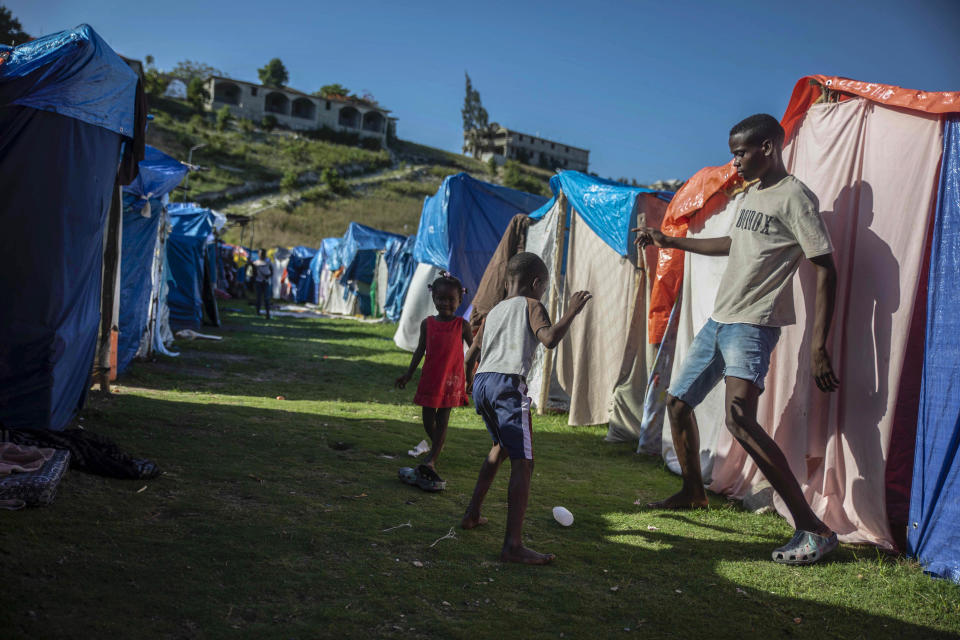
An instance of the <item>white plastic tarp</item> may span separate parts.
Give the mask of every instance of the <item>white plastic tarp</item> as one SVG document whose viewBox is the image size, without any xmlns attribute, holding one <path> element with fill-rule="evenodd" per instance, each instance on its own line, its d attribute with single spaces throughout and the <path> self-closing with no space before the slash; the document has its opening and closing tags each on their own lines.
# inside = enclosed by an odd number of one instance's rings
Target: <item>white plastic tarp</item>
<svg viewBox="0 0 960 640">
<path fill-rule="evenodd" d="M 440 269 L 425 263 L 419 263 L 414 272 L 394 338 L 395 344 L 402 349 L 412 352 L 416 349 L 419 339 L 420 325 L 425 318 L 436 313 L 436 309 L 433 303 L 431 293 L 428 287 L 438 276 Z"/>
</svg>

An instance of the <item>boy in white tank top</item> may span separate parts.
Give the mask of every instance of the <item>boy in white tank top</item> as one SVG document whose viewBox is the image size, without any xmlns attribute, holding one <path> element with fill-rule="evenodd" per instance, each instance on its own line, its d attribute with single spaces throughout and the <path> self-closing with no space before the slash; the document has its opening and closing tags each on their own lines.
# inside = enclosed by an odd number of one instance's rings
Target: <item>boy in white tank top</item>
<svg viewBox="0 0 960 640">
<path fill-rule="evenodd" d="M 466 356 L 466 368 L 468 392 L 472 389 L 477 413 L 483 417 L 494 443 L 482 465 L 470 504 L 461 522 L 463 529 L 471 529 L 488 521 L 480 515 L 481 505 L 502 461 L 508 457 L 511 461 L 511 475 L 508 492 L 508 511 L 506 532 L 500 556 L 500 561 L 542 565 L 551 562 L 555 556 L 536 552 L 522 545 L 522 527 L 529 496 L 533 465 L 532 433 L 526 379 L 538 343 L 553 349 L 566 334 L 570 324 L 591 297 L 590 293 L 583 291 L 572 294 L 567 313 L 553 326 L 541 301 L 548 284 L 548 271 L 542 260 L 534 253 L 520 253 L 511 258 L 507 265 L 507 298 L 495 306 L 487 316 Z M 481 361 L 474 378 L 471 371 L 478 357 Z"/>
</svg>

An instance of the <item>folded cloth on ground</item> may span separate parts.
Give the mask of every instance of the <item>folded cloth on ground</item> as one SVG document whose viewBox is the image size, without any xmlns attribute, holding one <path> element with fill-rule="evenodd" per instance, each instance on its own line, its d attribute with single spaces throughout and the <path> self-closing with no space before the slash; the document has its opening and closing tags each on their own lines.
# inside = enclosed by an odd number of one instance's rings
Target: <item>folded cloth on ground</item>
<svg viewBox="0 0 960 640">
<path fill-rule="evenodd" d="M 45 462 L 51 458 L 54 452 L 53 448 L 41 448 L 11 443 L 0 443 L 0 476 L 5 476 L 14 473 L 23 473 L 39 470 Z"/>
<path fill-rule="evenodd" d="M 61 450 L 56 450 L 40 469 L 32 472 L 11 474 L 0 478 L 0 505 L 10 505 L 3 508 L 17 508 L 20 500 L 27 506 L 47 505 L 53 502 L 60 480 L 70 464 L 71 455 L 69 451 Z"/>
<path fill-rule="evenodd" d="M 61 431 L 55 431 L 32 429 L 0 429 L 0 442 L 12 442 L 16 444 L 67 450 L 72 454 L 71 464 L 74 468 L 87 472 L 108 477 L 129 479 L 150 478 L 159 475 L 160 471 L 154 462 L 144 459 L 136 459 L 121 451 L 117 445 L 108 439 L 86 430 L 75 428 Z"/>
</svg>

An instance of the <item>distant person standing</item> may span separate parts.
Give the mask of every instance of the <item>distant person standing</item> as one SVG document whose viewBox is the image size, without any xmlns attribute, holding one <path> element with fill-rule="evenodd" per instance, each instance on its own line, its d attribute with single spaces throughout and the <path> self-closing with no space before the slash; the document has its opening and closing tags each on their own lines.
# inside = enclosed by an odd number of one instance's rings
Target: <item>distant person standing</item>
<svg viewBox="0 0 960 640">
<path fill-rule="evenodd" d="M 261 249 L 258 254 L 258 258 L 253 262 L 254 278 L 256 293 L 256 305 L 257 313 L 259 316 L 261 305 L 265 307 L 266 319 L 270 319 L 271 290 L 273 271 L 273 266 L 267 255 L 266 249 Z"/>
</svg>

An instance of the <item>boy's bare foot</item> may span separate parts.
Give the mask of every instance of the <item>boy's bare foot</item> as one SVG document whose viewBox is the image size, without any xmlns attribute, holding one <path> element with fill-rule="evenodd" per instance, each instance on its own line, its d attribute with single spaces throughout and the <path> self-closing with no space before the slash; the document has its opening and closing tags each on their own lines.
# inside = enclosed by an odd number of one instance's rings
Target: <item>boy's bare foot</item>
<svg viewBox="0 0 960 640">
<path fill-rule="evenodd" d="M 475 517 L 468 514 L 461 519 L 461 528 L 467 530 L 472 529 L 485 524 L 489 521 L 487 518 L 480 516 Z"/>
<path fill-rule="evenodd" d="M 514 549 L 503 548 L 500 555 L 500 562 L 511 562 L 534 565 L 544 565 L 548 564 L 554 560 L 556 556 L 553 554 L 545 554 L 539 553 L 522 546 Z"/>
<path fill-rule="evenodd" d="M 708 501 L 706 497 L 693 497 L 682 491 L 662 500 L 648 503 L 645 507 L 653 509 L 678 510 L 690 510 L 695 509 L 708 508 Z"/>
</svg>

